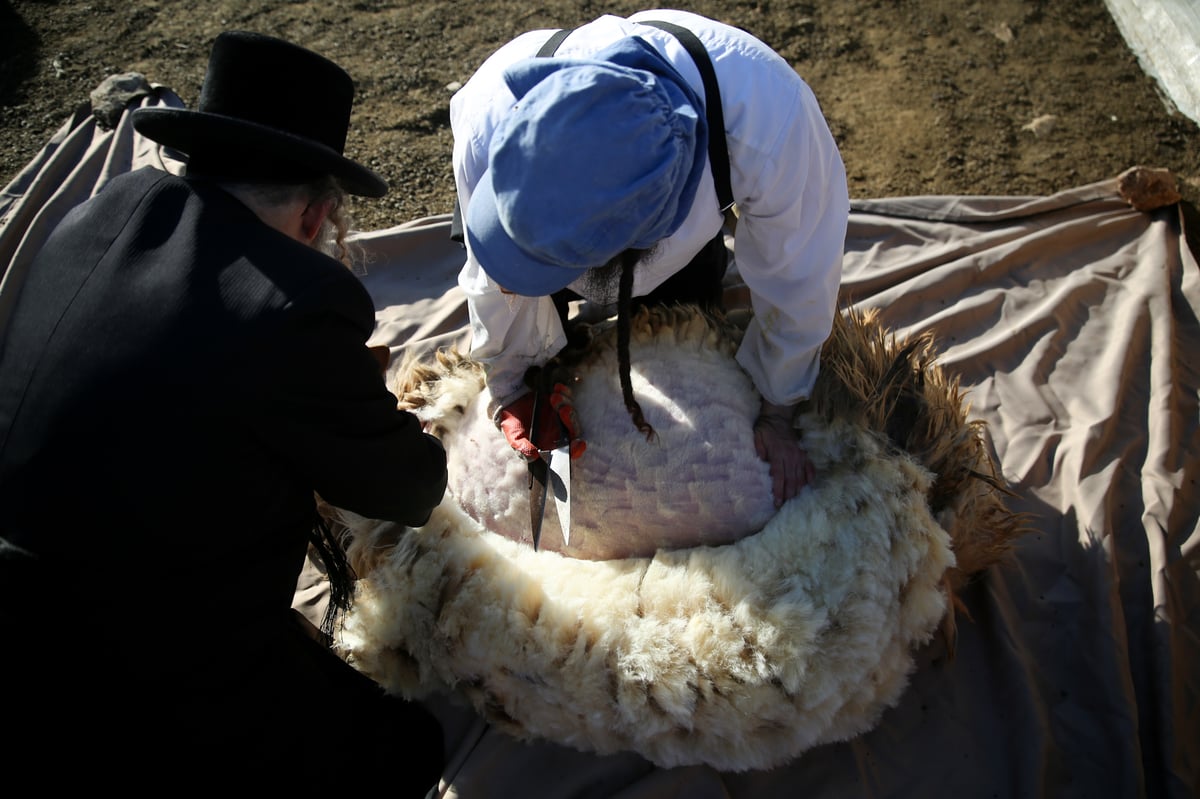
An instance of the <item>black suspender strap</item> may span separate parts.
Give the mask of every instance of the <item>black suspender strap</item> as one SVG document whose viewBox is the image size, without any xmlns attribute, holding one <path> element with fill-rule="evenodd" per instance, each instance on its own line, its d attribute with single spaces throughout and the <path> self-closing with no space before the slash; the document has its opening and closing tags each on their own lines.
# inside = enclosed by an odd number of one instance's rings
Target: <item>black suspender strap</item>
<svg viewBox="0 0 1200 799">
<path fill-rule="evenodd" d="M 543 45 L 536 54 L 536 57 L 547 57 L 553 55 L 561 44 L 563 40 L 569 36 L 573 29 L 560 29 L 555 32 Z"/>
<path fill-rule="evenodd" d="M 730 177 L 730 171 L 722 107 L 718 82 L 707 51 L 697 37 L 688 29 L 670 22 L 658 21 L 645 21 L 641 23 L 669 32 L 680 41 L 694 61 L 701 76 L 705 92 L 705 108 L 709 137 L 709 158 L 721 211 L 725 213 L 734 203 Z M 547 57 L 553 55 L 573 29 L 559 29 L 537 51 L 536 57 Z M 464 231 L 460 206 L 456 198 L 451 225 L 451 239 L 460 242 L 464 242 Z"/>
<path fill-rule="evenodd" d="M 450 239 L 461 244 L 465 242 L 465 232 L 460 204 L 456 196 L 453 207 L 450 229 Z"/>
<path fill-rule="evenodd" d="M 722 105 L 717 78 L 706 49 L 695 34 L 688 29 L 673 23 L 662 21 L 645 21 L 644 24 L 664 30 L 674 35 L 689 53 L 701 75 L 705 92 L 705 108 L 709 133 L 709 158 L 721 211 L 725 213 L 734 203 L 731 181 Z"/>
</svg>

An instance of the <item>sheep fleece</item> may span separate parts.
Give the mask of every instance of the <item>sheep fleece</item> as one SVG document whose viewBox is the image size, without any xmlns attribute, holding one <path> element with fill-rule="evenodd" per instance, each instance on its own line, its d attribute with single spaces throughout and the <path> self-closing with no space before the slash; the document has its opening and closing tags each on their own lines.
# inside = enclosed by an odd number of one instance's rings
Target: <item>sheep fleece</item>
<svg viewBox="0 0 1200 799">
<path fill-rule="evenodd" d="M 659 549 L 646 556 L 597 559 L 541 550 L 489 528 L 475 498 L 469 513 L 452 488 L 426 525 L 412 530 L 349 517 L 355 547 L 375 550 L 337 644 L 346 660 L 392 693 L 410 699 L 449 691 L 466 698 L 488 722 L 522 739 L 543 738 L 599 754 L 630 750 L 663 767 L 704 764 L 729 772 L 775 767 L 820 744 L 848 739 L 870 729 L 906 688 L 918 647 L 929 641 L 948 607 L 941 579 L 954 562 L 949 534 L 930 516 L 926 496 L 933 475 L 871 430 L 806 414 L 799 420 L 819 479 L 750 532 L 729 536 L 731 543 Z M 682 347 L 676 358 L 656 361 L 654 385 L 663 397 L 678 396 L 703 373 L 705 390 L 752 417 L 757 399 L 739 404 L 728 399 L 754 390 L 736 369 L 715 368 L 699 348 Z M 492 435 L 480 451 L 505 452 L 507 444 L 485 418 L 482 377 L 468 372 L 421 413 L 441 416 L 452 461 L 455 432 L 470 429 L 475 442 Z M 527 475 L 508 460 L 479 455 L 466 459 L 471 480 L 458 477 L 458 486 L 485 485 L 495 497 L 527 495 Z M 715 447 L 753 451 L 749 423 L 713 427 L 691 454 L 699 462 Z M 642 473 L 636 480 L 607 479 L 602 494 L 588 497 L 594 508 L 630 506 L 622 486 L 653 479 Z M 645 442 L 626 418 L 605 427 L 607 435 Z M 577 391 L 616 392 L 610 380 L 584 380 Z M 644 336 L 632 344 L 632 364 L 649 362 Z M 589 516 L 587 537 L 603 536 L 601 515 Z M 510 517 L 524 520 L 527 507 L 503 502 Z M 653 492 L 635 501 L 653 520 Z M 579 409 L 605 404 L 579 396 Z M 749 468 L 747 479 L 763 485 L 764 476 Z M 688 458 L 686 436 L 673 457 Z M 717 501 L 723 490 L 718 481 L 708 488 Z"/>
</svg>

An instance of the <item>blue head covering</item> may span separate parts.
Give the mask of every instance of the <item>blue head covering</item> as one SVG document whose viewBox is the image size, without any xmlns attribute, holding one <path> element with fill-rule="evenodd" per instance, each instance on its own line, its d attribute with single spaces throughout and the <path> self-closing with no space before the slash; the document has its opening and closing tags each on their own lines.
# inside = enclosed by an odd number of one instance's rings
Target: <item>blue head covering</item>
<svg viewBox="0 0 1200 799">
<path fill-rule="evenodd" d="M 503 75 L 518 103 L 495 131 L 489 150 L 489 165 L 472 194 L 466 216 L 466 234 L 473 253 L 489 276 L 505 289 L 526 296 L 545 296 L 567 286 L 590 268 L 603 265 L 626 248 L 648 248 L 676 231 L 689 213 L 707 156 L 707 131 L 701 98 L 668 61 L 640 38 L 630 36 L 597 53 L 594 59 L 532 58 L 509 67 Z"/>
</svg>

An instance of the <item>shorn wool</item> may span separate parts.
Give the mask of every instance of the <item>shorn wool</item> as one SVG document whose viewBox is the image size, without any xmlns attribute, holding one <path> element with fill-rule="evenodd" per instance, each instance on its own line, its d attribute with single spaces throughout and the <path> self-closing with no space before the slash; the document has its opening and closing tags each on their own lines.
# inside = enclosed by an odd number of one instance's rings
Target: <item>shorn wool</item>
<svg viewBox="0 0 1200 799">
<path fill-rule="evenodd" d="M 871 728 L 906 689 L 919 648 L 941 632 L 953 650 L 956 593 L 971 575 L 1005 558 L 1021 528 L 987 452 L 982 425 L 971 421 L 958 386 L 935 365 L 932 338 L 898 342 L 871 315 L 845 311 L 824 347 L 820 382 L 795 419 L 817 472 L 816 482 L 777 510 L 771 501 L 768 469 L 755 455 L 752 429 L 760 398 L 734 359 L 742 328 L 733 322 L 684 306 L 640 310 L 632 320 L 631 358 L 634 392 L 657 436 L 651 441 L 634 427 L 620 397 L 613 326 L 604 322 L 547 368 L 572 385 L 588 450 L 573 464 L 571 546 L 563 546 L 551 500 L 538 552 L 529 543 L 528 473 L 487 414 L 488 394 L 480 365 L 454 350 L 404 367 L 397 395 L 446 444 L 451 486 L 429 523 L 414 530 L 329 510 L 342 528 L 360 579 L 356 602 L 337 640 L 343 657 L 390 692 L 412 699 L 447 691 L 465 699 L 490 723 L 522 739 L 543 738 L 597 753 L 633 751 L 662 766 L 702 764 L 733 771 L 774 767 L 819 744 L 848 739 Z"/>
</svg>

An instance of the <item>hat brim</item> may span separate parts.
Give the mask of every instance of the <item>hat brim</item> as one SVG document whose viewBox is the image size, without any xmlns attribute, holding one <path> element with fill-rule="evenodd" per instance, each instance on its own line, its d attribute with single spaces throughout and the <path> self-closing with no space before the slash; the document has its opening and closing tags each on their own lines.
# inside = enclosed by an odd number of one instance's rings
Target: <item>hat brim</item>
<svg viewBox="0 0 1200 799">
<path fill-rule="evenodd" d="M 538 258 L 518 246 L 508 234 L 501 223 L 490 169 L 482 177 L 471 195 L 465 219 L 465 232 L 471 252 L 489 277 L 504 289 L 519 295 L 531 297 L 548 296 L 566 287 L 587 270 L 577 267 L 567 267 Z"/>
<path fill-rule="evenodd" d="M 271 161 L 293 163 L 314 174 L 333 175 L 349 193 L 374 198 L 383 197 L 389 189 L 386 181 L 372 170 L 345 157 L 326 145 L 273 128 L 236 118 L 186 109 L 168 108 L 142 108 L 133 112 L 132 121 L 134 128 L 144 136 L 189 155 L 195 154 L 199 148 L 210 151 L 224 147 L 235 148 L 239 153 L 258 152 Z"/>
</svg>

